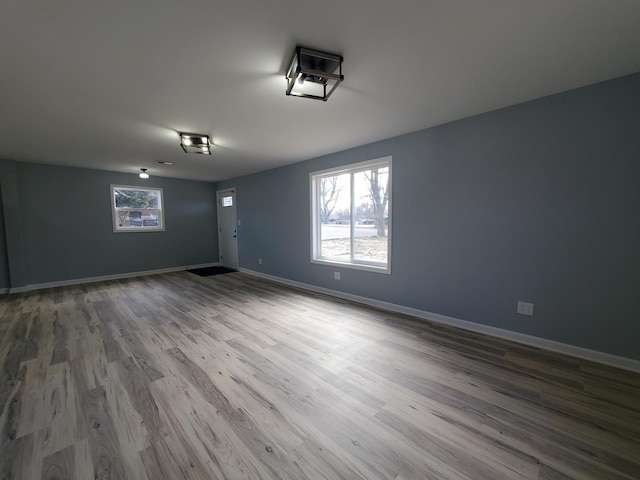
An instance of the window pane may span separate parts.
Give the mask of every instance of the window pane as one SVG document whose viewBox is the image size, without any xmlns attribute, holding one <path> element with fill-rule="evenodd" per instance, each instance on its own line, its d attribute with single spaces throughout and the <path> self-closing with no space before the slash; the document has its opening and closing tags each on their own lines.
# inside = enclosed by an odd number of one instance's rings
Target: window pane
<svg viewBox="0 0 640 480">
<path fill-rule="evenodd" d="M 225 196 L 223 197 L 222 198 L 222 206 L 225 207 L 229 207 L 233 206 L 233 196 Z"/>
<path fill-rule="evenodd" d="M 127 186 L 118 186 L 112 185 L 111 188 L 112 195 L 113 223 L 114 232 L 157 231 L 164 231 L 164 226 L 162 204 L 162 189 L 148 188 L 139 188 Z"/>
<path fill-rule="evenodd" d="M 321 225 L 320 234 L 320 257 L 346 261 L 351 261 L 351 240 L 350 225 L 351 221 L 350 204 L 350 175 L 347 173 L 339 175 L 322 177 L 318 178 L 318 206 Z"/>
<path fill-rule="evenodd" d="M 158 202 L 159 194 L 155 191 L 144 190 L 122 189 L 117 188 L 114 192 L 115 198 L 115 204 L 116 208 L 159 208 Z"/>
<path fill-rule="evenodd" d="M 390 251 L 391 221 L 389 217 L 391 210 L 391 192 L 392 160 L 391 156 L 344 166 L 310 174 L 310 184 L 312 192 L 312 224 L 311 261 L 316 263 L 333 264 L 356 269 L 391 274 Z"/>
<path fill-rule="evenodd" d="M 381 263 L 387 264 L 388 250 L 388 167 L 384 166 L 354 173 L 354 260 L 359 261 Z"/>
</svg>

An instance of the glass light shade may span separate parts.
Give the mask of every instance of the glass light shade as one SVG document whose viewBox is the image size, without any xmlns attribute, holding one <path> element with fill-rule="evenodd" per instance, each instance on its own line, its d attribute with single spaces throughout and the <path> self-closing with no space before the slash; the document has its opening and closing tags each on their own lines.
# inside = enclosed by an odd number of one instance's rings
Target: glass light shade
<svg viewBox="0 0 640 480">
<path fill-rule="evenodd" d="M 286 75 L 287 84 L 286 95 L 296 96 L 326 101 L 344 79 L 342 72 L 343 56 L 317 51 L 301 47 L 296 48 Z"/>
<path fill-rule="evenodd" d="M 180 133 L 181 141 L 181 146 L 186 153 L 203 154 L 211 154 L 211 145 L 210 140 L 208 135 L 196 134 L 184 133 Z"/>
</svg>

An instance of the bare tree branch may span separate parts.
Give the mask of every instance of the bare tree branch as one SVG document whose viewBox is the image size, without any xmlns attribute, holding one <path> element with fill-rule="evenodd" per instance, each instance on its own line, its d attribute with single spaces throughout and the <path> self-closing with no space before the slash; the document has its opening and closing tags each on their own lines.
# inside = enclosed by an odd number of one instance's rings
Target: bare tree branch
<svg viewBox="0 0 640 480">
<path fill-rule="evenodd" d="M 329 222 L 337 203 L 338 196 L 342 189 L 342 187 L 338 185 L 338 176 L 333 176 L 320 179 L 321 216 L 323 224 Z"/>
<path fill-rule="evenodd" d="M 386 174 L 386 182 L 380 178 L 386 173 L 383 169 L 374 169 L 364 173 L 367 183 L 369 194 L 373 206 L 374 220 L 378 237 L 379 236 L 386 236 L 385 213 L 388 201 L 388 188 L 389 176 Z"/>
</svg>

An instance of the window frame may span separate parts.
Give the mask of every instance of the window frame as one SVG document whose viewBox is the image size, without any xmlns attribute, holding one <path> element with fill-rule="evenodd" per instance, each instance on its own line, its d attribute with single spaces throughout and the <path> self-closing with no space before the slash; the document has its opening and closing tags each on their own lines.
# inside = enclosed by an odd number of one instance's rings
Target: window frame
<svg viewBox="0 0 640 480">
<path fill-rule="evenodd" d="M 312 264 L 317 264 L 335 266 L 378 273 L 391 274 L 392 238 L 392 169 L 393 159 L 390 155 L 369 160 L 326 169 L 309 173 L 310 191 L 310 221 L 311 225 L 310 232 L 311 237 L 310 260 Z M 353 194 L 353 175 L 357 173 L 371 169 L 372 166 L 388 166 L 388 187 L 387 194 L 388 198 L 387 209 L 388 213 L 387 234 L 387 258 L 386 265 L 362 260 L 341 261 L 320 256 L 321 246 L 321 220 L 319 194 L 319 182 L 323 177 L 350 174 L 350 186 L 349 200 L 351 212 L 350 216 L 351 242 L 353 246 L 355 222 L 353 211 L 354 203 Z"/>
<path fill-rule="evenodd" d="M 112 222 L 113 233 L 146 232 L 158 232 L 165 231 L 164 209 L 163 188 L 147 187 L 127 185 L 118 185 L 112 184 L 110 187 L 111 200 Z M 116 207 L 115 196 L 116 190 L 127 190 L 150 191 L 158 194 L 159 204 L 158 209 L 158 220 L 157 225 L 149 226 L 144 225 L 131 227 L 120 226 L 118 212 L 123 211 L 144 211 L 144 208 L 128 208 Z"/>
</svg>

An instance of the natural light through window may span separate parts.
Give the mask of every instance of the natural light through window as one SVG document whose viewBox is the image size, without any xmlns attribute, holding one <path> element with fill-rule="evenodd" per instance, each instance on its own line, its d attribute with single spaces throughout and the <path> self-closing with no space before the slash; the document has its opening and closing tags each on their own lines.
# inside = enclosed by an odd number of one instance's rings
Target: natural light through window
<svg viewBox="0 0 640 480">
<path fill-rule="evenodd" d="M 343 266 L 386 273 L 390 273 L 391 203 L 391 177 L 392 157 L 386 157 L 377 159 L 310 174 L 312 214 L 312 252 L 311 261 L 315 263 L 339 264 Z"/>
<path fill-rule="evenodd" d="M 164 231 L 163 203 L 162 189 L 156 188 L 149 188 L 130 186 L 125 186 L 111 185 L 111 191 L 113 222 L 113 228 L 114 232 L 129 232 L 160 231 Z"/>
</svg>

